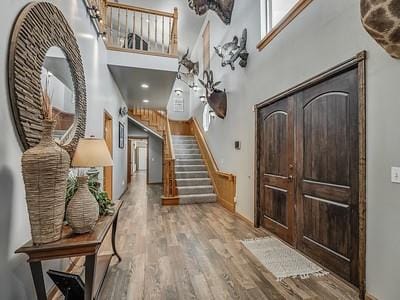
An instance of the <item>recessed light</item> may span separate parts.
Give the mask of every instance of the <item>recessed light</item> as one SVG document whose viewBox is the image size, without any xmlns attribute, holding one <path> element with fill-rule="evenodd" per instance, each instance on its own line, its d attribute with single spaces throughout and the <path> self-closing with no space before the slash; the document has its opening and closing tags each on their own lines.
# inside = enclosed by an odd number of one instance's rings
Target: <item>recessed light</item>
<svg viewBox="0 0 400 300">
<path fill-rule="evenodd" d="M 143 102 L 144 103 L 148 103 L 151 102 L 147 99 L 144 99 Z"/>
<path fill-rule="evenodd" d="M 149 85 L 145 83 L 141 84 L 141 87 L 144 89 L 148 89 L 149 87 Z"/>
</svg>

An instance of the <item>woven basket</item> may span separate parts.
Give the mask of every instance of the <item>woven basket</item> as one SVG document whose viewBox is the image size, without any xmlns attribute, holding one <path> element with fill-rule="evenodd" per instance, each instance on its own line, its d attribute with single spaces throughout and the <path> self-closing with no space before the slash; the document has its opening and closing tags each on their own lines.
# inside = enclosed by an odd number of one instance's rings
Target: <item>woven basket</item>
<svg viewBox="0 0 400 300">
<path fill-rule="evenodd" d="M 98 219 L 99 215 L 99 205 L 97 201 L 94 197 L 89 190 L 88 185 L 88 176 L 78 176 L 78 187 L 77 191 L 73 197 L 70 201 L 67 207 L 66 218 L 68 223 L 71 227 L 75 233 L 80 234 L 86 233 L 92 231 Z"/>
<path fill-rule="evenodd" d="M 55 125 L 55 121 L 43 120 L 43 128 L 42 137 L 39 144 L 23 153 L 22 158 L 22 172 L 25 185 L 26 198 L 31 228 L 32 240 L 34 244 L 42 244 L 52 242 L 60 239 L 62 230 L 65 208 L 65 199 L 68 171 L 69 173 L 70 158 L 67 152 L 60 147 L 54 142 L 52 134 Z"/>
</svg>

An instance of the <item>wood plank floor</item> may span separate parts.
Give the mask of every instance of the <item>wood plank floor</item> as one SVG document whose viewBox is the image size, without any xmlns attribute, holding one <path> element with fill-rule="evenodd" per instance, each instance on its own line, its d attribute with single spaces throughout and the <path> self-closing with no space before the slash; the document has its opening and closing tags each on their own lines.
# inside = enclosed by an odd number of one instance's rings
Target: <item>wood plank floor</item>
<svg viewBox="0 0 400 300">
<path fill-rule="evenodd" d="M 319 278 L 301 279 L 289 279 L 279 282 L 240 244 L 238 240 L 265 236 L 266 232 L 255 229 L 221 207 L 217 204 L 209 204 L 167 207 L 160 206 L 161 186 L 146 186 L 145 174 L 137 173 L 134 177 L 131 185 L 125 196 L 125 203 L 120 213 L 118 229 L 117 245 L 123 261 L 118 264 L 113 260 L 99 298 L 104 300 L 143 299 L 313 299 L 358 299 L 357 292 L 332 275 Z"/>
</svg>

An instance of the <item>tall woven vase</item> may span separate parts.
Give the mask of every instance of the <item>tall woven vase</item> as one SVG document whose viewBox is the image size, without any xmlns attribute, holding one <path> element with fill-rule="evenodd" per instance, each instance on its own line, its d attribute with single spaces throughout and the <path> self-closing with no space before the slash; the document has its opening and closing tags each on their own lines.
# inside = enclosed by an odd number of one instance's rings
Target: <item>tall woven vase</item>
<svg viewBox="0 0 400 300">
<path fill-rule="evenodd" d="M 31 228 L 32 240 L 34 244 L 41 244 L 53 242 L 59 240 L 61 237 L 65 208 L 65 201 L 67 180 L 70 164 L 70 158 L 67 152 L 55 143 L 52 133 L 55 125 L 55 121 L 43 120 L 43 128 L 42 137 L 39 144 L 23 153 L 22 160 L 22 170 L 25 187 L 27 204 Z"/>
</svg>

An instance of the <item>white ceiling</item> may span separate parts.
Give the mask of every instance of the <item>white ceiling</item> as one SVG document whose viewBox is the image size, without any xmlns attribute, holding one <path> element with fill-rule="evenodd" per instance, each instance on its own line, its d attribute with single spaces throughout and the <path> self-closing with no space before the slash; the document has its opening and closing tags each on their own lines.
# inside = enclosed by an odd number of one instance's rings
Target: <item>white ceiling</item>
<svg viewBox="0 0 400 300">
<path fill-rule="evenodd" d="M 111 65 L 108 66 L 119 88 L 121 93 L 125 99 L 128 107 L 145 107 L 161 109 L 165 109 L 176 77 L 176 72 L 130 67 Z M 144 83 L 149 85 L 149 89 L 144 89 L 140 86 Z M 144 98 L 150 101 L 149 103 L 143 103 Z"/>
<path fill-rule="evenodd" d="M 188 0 L 120 0 L 119 3 L 123 3 L 141 7 L 159 10 L 169 12 L 174 12 L 174 7 L 178 8 L 178 49 L 180 56 L 185 53 L 187 48 L 191 48 L 191 47 L 195 42 L 200 32 L 201 27 L 205 19 L 205 16 L 197 16 L 188 6 Z"/>
</svg>

